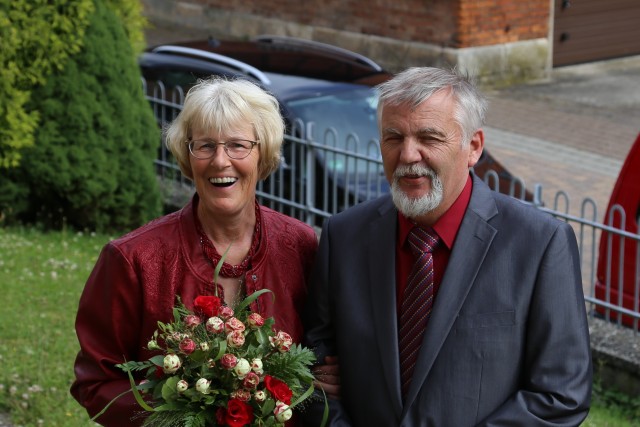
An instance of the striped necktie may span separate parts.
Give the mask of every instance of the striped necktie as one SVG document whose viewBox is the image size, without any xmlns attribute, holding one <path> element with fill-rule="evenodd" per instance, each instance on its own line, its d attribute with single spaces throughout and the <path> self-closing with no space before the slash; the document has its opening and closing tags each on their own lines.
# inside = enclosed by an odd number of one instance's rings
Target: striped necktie
<svg viewBox="0 0 640 427">
<path fill-rule="evenodd" d="M 428 231 L 419 227 L 414 227 L 411 231 L 408 238 L 412 251 L 417 256 L 408 279 L 407 286 L 405 290 L 401 307 L 399 337 L 401 383 L 403 396 L 407 393 L 422 342 L 423 334 L 431 313 L 434 293 L 434 276 L 432 252 L 440 240 L 433 230 Z"/>
</svg>

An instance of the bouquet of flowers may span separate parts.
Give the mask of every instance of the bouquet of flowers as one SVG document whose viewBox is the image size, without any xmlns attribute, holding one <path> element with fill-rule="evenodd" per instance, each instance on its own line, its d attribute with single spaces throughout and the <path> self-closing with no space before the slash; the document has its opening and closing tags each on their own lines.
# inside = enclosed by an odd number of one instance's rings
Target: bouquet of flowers
<svg viewBox="0 0 640 427">
<path fill-rule="evenodd" d="M 300 404 L 313 394 L 313 376 L 310 370 L 316 355 L 310 350 L 294 343 L 290 335 L 283 331 L 274 331 L 274 318 L 267 319 L 250 310 L 250 303 L 269 290 L 263 289 L 250 295 L 234 308 L 224 305 L 218 296 L 198 296 L 193 303 L 194 311 L 189 311 L 179 298 L 174 309 L 174 320 L 168 324 L 160 322 L 147 348 L 162 353 L 145 361 L 129 361 L 116 366 L 128 373 L 132 386 L 131 390 L 140 406 L 151 413 L 144 421 L 144 426 L 188 426 L 193 427 L 216 426 L 281 426 L 292 417 L 292 408 Z M 145 380 L 136 386 L 132 372 L 145 371 Z M 106 411 L 108 405 L 94 419 Z"/>
</svg>

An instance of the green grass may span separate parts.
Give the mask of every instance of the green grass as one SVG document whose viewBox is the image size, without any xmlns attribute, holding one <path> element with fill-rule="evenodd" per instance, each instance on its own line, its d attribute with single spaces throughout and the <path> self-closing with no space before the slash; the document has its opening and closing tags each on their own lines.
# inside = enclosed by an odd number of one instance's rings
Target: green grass
<svg viewBox="0 0 640 427">
<path fill-rule="evenodd" d="M 75 336 L 74 323 L 80 293 L 103 245 L 109 240 L 110 236 L 85 233 L 59 232 L 44 233 L 26 228 L 0 228 L 0 291 L 2 295 L 0 316 L 0 412 L 9 412 L 13 423 L 22 426 L 94 426 L 83 409 L 68 393 L 73 378 L 73 362 L 79 347 Z M 639 415 L 640 400 L 635 399 L 619 402 L 618 396 L 595 386 L 594 405 L 584 427 L 640 427 Z"/>
<path fill-rule="evenodd" d="M 0 311 L 0 376 L 0 411 L 10 412 L 13 424 L 25 426 L 83 426 L 96 425 L 89 421 L 86 412 L 69 394 L 69 388 L 73 379 L 73 363 L 79 347 L 74 330 L 75 315 L 80 294 L 102 246 L 109 240 L 108 236 L 59 232 L 43 233 L 28 229 L 0 229 L 0 289 L 2 296 L 2 307 Z"/>
<path fill-rule="evenodd" d="M 636 427 L 640 425 L 640 421 L 632 421 L 625 413 L 625 411 L 620 411 L 613 408 L 598 406 L 593 406 L 586 421 L 581 425 L 588 427 Z"/>
</svg>

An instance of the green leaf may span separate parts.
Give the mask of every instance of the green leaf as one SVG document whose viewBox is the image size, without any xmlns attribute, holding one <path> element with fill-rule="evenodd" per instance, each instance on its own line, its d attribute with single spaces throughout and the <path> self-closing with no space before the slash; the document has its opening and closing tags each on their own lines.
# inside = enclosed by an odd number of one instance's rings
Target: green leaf
<svg viewBox="0 0 640 427">
<path fill-rule="evenodd" d="M 321 422 L 320 427 L 325 427 L 328 421 L 329 412 L 329 408 L 327 399 L 324 390 L 320 389 L 322 392 L 324 399 L 324 407 L 323 416 Z"/>
<path fill-rule="evenodd" d="M 227 344 L 226 340 L 220 340 L 219 343 L 219 350 L 215 358 L 214 357 L 214 361 L 218 361 L 225 353 L 226 352 Z"/>
<path fill-rule="evenodd" d="M 162 367 L 164 364 L 164 356 L 162 355 L 158 355 L 151 357 L 149 360 L 149 362 L 153 363 L 153 365 Z"/>
<path fill-rule="evenodd" d="M 265 332 L 260 329 L 259 329 L 255 331 L 254 332 L 257 342 L 261 345 L 263 345 L 267 343 L 268 341 L 267 334 L 266 336 Z"/>
<path fill-rule="evenodd" d="M 142 362 L 130 361 L 120 364 L 116 364 L 115 366 L 126 372 L 144 370 L 154 365 L 153 364 L 152 362 L 148 361 Z"/>
<path fill-rule="evenodd" d="M 236 306 L 236 310 L 239 311 L 243 310 L 246 308 L 261 295 L 268 292 L 273 293 L 271 290 L 267 289 L 262 289 L 255 292 L 248 296 L 241 302 Z"/>
<path fill-rule="evenodd" d="M 272 399 L 267 399 L 261 409 L 262 416 L 266 416 L 271 413 L 272 413 L 275 408 L 275 401 Z"/>
<path fill-rule="evenodd" d="M 158 383 L 156 382 L 148 381 L 137 385 L 137 389 L 140 390 L 152 390 Z"/>
<path fill-rule="evenodd" d="M 234 242 L 231 242 L 225 251 L 216 265 L 214 272 L 214 276 L 213 280 L 215 291 L 215 296 L 218 296 L 218 289 L 216 285 L 218 281 L 219 273 L 228 254 L 230 250 L 233 243 Z"/>
<path fill-rule="evenodd" d="M 296 406 L 308 398 L 312 394 L 313 394 L 315 387 L 314 389 L 313 383 L 307 390 L 306 392 L 293 402 L 290 406 L 290 408 L 292 408 Z M 326 402 L 326 397 L 325 400 Z"/>
<path fill-rule="evenodd" d="M 189 414 L 185 419 L 184 427 L 204 427 L 205 425 L 205 416 L 203 412 L 199 412 L 201 413 L 193 414 Z"/>
<path fill-rule="evenodd" d="M 171 376 L 173 377 L 168 378 L 164 384 L 162 388 L 162 398 L 168 402 L 177 399 L 179 396 L 179 394 L 176 387 L 178 382 L 179 382 L 180 378 L 176 376 Z"/>
<path fill-rule="evenodd" d="M 128 373 L 130 383 L 135 399 L 140 406 L 144 409 L 148 411 L 152 412 L 155 410 L 145 402 L 140 393 L 135 383 L 135 381 L 130 371 Z"/>
<path fill-rule="evenodd" d="M 118 395 L 113 399 L 98 413 L 93 417 L 92 416 L 91 421 L 94 421 L 103 414 L 104 414 L 109 407 L 117 400 L 121 397 L 130 392 L 132 392 L 132 390 L 131 389 L 123 392 Z"/>
<path fill-rule="evenodd" d="M 191 368 L 196 368 L 202 365 L 207 359 L 208 353 L 201 350 L 196 350 L 188 356 L 189 361 L 194 363 L 190 363 Z"/>
</svg>

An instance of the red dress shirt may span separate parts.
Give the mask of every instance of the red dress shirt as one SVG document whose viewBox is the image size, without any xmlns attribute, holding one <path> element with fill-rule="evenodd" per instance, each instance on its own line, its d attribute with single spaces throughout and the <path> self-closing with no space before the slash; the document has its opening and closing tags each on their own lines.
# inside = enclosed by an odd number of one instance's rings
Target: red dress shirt
<svg viewBox="0 0 640 427">
<path fill-rule="evenodd" d="M 438 220 L 432 227 L 441 239 L 441 243 L 436 248 L 433 254 L 434 266 L 434 301 L 437 295 L 449 258 L 455 239 L 471 196 L 472 180 L 470 175 L 461 193 L 453 204 Z M 398 211 L 398 235 L 396 245 L 396 261 L 397 309 L 401 307 L 402 299 L 415 258 L 411 250 L 407 235 L 416 224 Z"/>
</svg>

